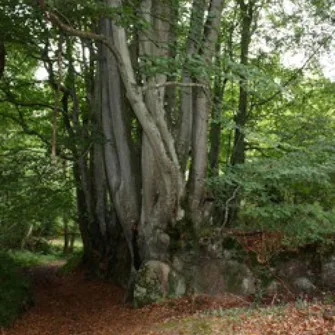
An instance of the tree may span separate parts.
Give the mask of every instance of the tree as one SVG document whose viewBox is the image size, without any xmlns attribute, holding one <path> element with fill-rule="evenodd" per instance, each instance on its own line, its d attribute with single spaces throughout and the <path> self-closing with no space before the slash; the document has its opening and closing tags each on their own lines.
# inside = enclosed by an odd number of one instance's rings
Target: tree
<svg viewBox="0 0 335 335">
<path fill-rule="evenodd" d="M 288 70 L 282 65 L 278 56 L 287 46 L 263 31 L 261 26 L 273 21 L 278 8 L 270 9 L 271 2 L 249 1 L 195 0 L 191 1 L 169 0 L 48 1 L 37 3 L 28 1 L 7 2 L 6 26 L 11 27 L 8 17 L 17 20 L 12 30 L 17 33 L 7 35 L 3 43 L 8 53 L 15 42 L 33 54 L 34 62 L 44 66 L 49 76 L 36 99 L 50 120 L 39 128 L 32 117 L 22 119 L 13 113 L 14 119 L 27 132 L 44 143 L 51 152 L 55 166 L 64 166 L 64 160 L 72 167 L 77 199 L 77 215 L 85 252 L 85 260 L 91 269 L 104 276 L 116 274 L 123 283 L 127 278 L 131 289 L 137 270 L 151 260 L 170 261 L 175 240 L 187 235 L 194 240 L 194 251 L 201 231 L 213 217 L 212 207 L 214 198 L 219 198 L 218 192 L 211 194 L 206 184 L 208 175 L 218 176 L 225 172 L 227 165 L 237 166 L 258 158 L 261 165 L 264 152 L 277 159 L 283 157 L 272 148 L 267 148 L 263 141 L 272 125 L 282 123 L 291 132 L 290 125 L 284 124 L 290 118 L 273 112 L 281 103 L 289 113 L 287 94 L 294 92 L 290 85 L 303 80 L 304 65 L 300 70 Z M 224 221 L 231 206 L 237 207 L 248 197 L 237 182 L 225 187 L 224 211 L 218 212 L 217 222 Z M 37 109 L 36 104 L 30 106 L 34 93 L 23 96 L 17 88 L 13 89 L 5 68 L 3 81 L 4 102 Z M 257 48 L 257 39 L 260 35 L 274 47 L 269 54 Z M 22 16 L 15 19 L 15 12 L 19 5 L 22 11 Z M 29 35 L 23 31 L 23 23 L 29 22 Z M 212 127 L 208 138 L 209 121 Z M 303 96 L 298 92 L 295 100 Z M 314 49 L 309 59 L 317 53 Z M 28 45 L 21 42 L 25 37 Z"/>
<path fill-rule="evenodd" d="M 209 93 L 210 81 L 207 71 L 199 74 L 190 73 L 189 63 L 197 61 L 207 69 L 211 66 L 219 31 L 224 1 L 196 1 L 192 4 L 188 38 L 185 47 L 185 58 L 181 83 L 167 82 L 167 74 L 163 70 L 168 54 L 169 33 L 173 28 L 171 23 L 174 13 L 170 10 L 178 3 L 153 1 L 142 1 L 141 6 L 141 19 L 146 28 L 133 32 L 139 41 L 138 50 L 139 66 L 145 66 L 147 61 L 162 66 L 150 74 L 143 72 L 137 79 L 131 58 L 127 35 L 117 11 L 122 8 L 120 1 L 109 1 L 105 3 L 109 10 L 115 11 L 113 19 L 105 18 L 99 24 L 99 34 L 87 33 L 72 28 L 64 23 L 51 12 L 45 12 L 48 17 L 66 33 L 82 38 L 91 38 L 98 43 L 98 69 L 95 80 L 94 101 L 94 120 L 98 130 L 103 136 L 103 143 L 93 144 L 93 158 L 92 181 L 87 181 L 87 161 L 77 166 L 77 181 L 81 180 L 82 204 L 85 209 L 87 222 L 81 226 L 87 228 L 93 225 L 98 228 L 98 234 L 102 240 L 106 240 L 108 222 L 105 217 L 105 207 L 108 196 L 123 231 L 134 268 L 136 247 L 142 262 L 151 259 L 167 260 L 169 256 L 170 237 L 167 232 L 169 227 L 174 227 L 180 220 L 190 220 L 195 231 L 199 230 L 203 215 L 203 206 L 205 195 L 205 180 L 207 172 L 207 125 L 210 109 Z M 181 99 L 188 102 L 182 102 L 178 124 L 168 124 L 165 107 L 165 98 L 166 86 L 182 86 Z M 132 118 L 129 112 L 133 112 L 143 132 L 141 143 L 141 170 L 138 174 L 132 148 L 140 138 L 132 138 L 131 128 Z M 188 181 L 184 178 L 188 164 L 190 164 Z M 98 244 L 88 240 L 86 245 L 101 245 L 101 240 Z M 94 234 L 90 233 L 87 238 L 92 240 Z M 137 232 L 138 238 L 134 244 L 134 236 Z M 197 43 L 194 36 L 201 37 Z"/>
</svg>

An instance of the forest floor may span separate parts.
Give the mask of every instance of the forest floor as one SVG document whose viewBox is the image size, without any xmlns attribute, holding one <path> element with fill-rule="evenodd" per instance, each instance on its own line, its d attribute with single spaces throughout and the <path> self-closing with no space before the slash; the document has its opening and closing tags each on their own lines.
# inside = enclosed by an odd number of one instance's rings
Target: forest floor
<svg viewBox="0 0 335 335">
<path fill-rule="evenodd" d="M 124 294 L 123 290 L 110 284 L 88 279 L 81 273 L 60 275 L 58 271 L 62 263 L 56 262 L 47 265 L 41 265 L 30 268 L 30 272 L 32 276 L 35 293 L 35 305 L 22 315 L 10 329 L 0 331 L 1 335 L 150 335 L 163 334 L 167 335 L 254 334 L 293 334 L 316 335 L 320 334 L 335 335 L 335 320 L 333 316 L 327 317 L 325 311 L 329 306 L 319 303 L 293 303 L 282 306 L 270 306 L 263 308 L 255 308 L 245 299 L 232 295 L 217 297 L 200 296 L 180 299 L 159 304 L 151 305 L 141 309 L 135 309 L 122 303 Z"/>
</svg>

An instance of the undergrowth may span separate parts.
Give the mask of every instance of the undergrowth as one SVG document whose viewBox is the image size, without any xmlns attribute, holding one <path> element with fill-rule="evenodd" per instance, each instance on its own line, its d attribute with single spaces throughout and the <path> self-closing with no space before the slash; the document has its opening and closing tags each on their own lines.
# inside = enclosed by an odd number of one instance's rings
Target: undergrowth
<svg viewBox="0 0 335 335">
<path fill-rule="evenodd" d="M 49 254 L 35 253 L 30 251 L 24 250 L 9 250 L 8 252 L 7 250 L 7 255 L 12 258 L 16 265 L 23 268 L 30 267 L 36 265 L 47 264 L 54 261 L 59 260 L 65 258 L 60 254 Z"/>
<path fill-rule="evenodd" d="M 13 323 L 20 313 L 29 308 L 33 300 L 31 286 L 31 279 L 27 276 L 24 275 L 24 271 L 22 269 L 45 264 L 59 260 L 64 259 L 64 256 L 60 254 L 51 254 L 35 253 L 25 250 L 9 250 L 5 251 L 0 251 L 0 327 L 8 327 Z"/>
<path fill-rule="evenodd" d="M 7 327 L 11 325 L 19 314 L 24 310 L 32 303 L 31 286 L 31 281 L 20 272 L 20 265 L 9 253 L 0 252 L 0 327 Z"/>
<path fill-rule="evenodd" d="M 62 274 L 67 274 L 71 273 L 77 269 L 78 268 L 79 268 L 82 263 L 83 259 L 83 253 L 82 251 L 78 251 L 71 254 L 68 258 L 66 263 L 60 268 L 59 272 Z"/>
</svg>

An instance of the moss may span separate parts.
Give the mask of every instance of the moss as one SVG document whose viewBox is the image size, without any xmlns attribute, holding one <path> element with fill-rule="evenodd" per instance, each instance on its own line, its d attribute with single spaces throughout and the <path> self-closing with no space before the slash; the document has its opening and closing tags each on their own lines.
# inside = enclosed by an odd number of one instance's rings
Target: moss
<svg viewBox="0 0 335 335">
<path fill-rule="evenodd" d="M 138 308 L 150 303 L 155 302 L 162 300 L 163 296 L 163 292 L 162 292 L 160 280 L 159 280 L 157 271 L 151 270 L 149 264 L 145 264 L 140 270 L 137 277 L 137 280 L 134 291 L 134 307 Z"/>
<path fill-rule="evenodd" d="M 135 307 L 141 307 L 150 303 L 163 301 L 166 298 L 170 298 L 183 295 L 186 289 L 183 277 L 179 275 L 170 268 L 169 265 L 159 261 L 148 261 L 140 270 L 137 276 L 134 291 L 134 303 Z"/>
<path fill-rule="evenodd" d="M 183 277 L 179 275 L 178 274 L 178 273 L 174 271 L 170 271 L 169 273 L 168 282 L 168 296 L 171 297 L 176 297 L 184 295 L 186 291 L 186 284 Z"/>
<path fill-rule="evenodd" d="M 228 292 L 239 293 L 240 293 L 240 289 L 242 282 L 243 278 L 243 274 L 241 274 L 240 269 L 240 268 L 236 266 L 232 266 L 227 272 L 226 277 L 226 281 L 225 281 L 227 289 Z"/>
</svg>

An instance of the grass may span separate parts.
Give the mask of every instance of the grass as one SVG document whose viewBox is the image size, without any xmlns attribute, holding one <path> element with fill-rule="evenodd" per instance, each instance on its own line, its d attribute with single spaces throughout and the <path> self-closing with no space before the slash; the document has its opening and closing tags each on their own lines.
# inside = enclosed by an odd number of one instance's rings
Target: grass
<svg viewBox="0 0 335 335">
<path fill-rule="evenodd" d="M 54 261 L 59 260 L 64 258 L 62 255 L 58 254 L 49 254 L 35 253 L 25 250 L 11 250 L 7 252 L 7 256 L 11 257 L 17 266 L 23 268 L 30 267 L 36 265 L 47 264 Z"/>
</svg>

